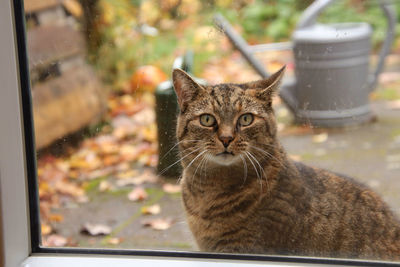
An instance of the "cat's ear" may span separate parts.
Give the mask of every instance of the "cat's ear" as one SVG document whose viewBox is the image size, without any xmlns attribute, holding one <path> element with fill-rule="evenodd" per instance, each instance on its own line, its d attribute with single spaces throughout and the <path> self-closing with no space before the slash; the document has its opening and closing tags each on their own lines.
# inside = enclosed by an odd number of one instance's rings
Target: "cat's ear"
<svg viewBox="0 0 400 267">
<path fill-rule="evenodd" d="M 249 89 L 249 93 L 258 98 L 269 103 L 269 105 L 272 101 L 272 97 L 276 91 L 277 91 L 285 71 L 286 66 L 283 66 L 282 68 L 273 74 L 269 77 L 265 79 L 257 81 L 244 84 L 244 85 L 241 86 L 246 89 Z"/>
<path fill-rule="evenodd" d="M 202 87 L 191 78 L 187 73 L 180 69 L 174 69 L 173 72 L 173 76 L 172 74 L 174 88 L 178 99 L 178 103 L 180 107 L 181 110 L 184 110 L 188 102 L 192 101 L 198 95 L 200 90 L 202 90 Z"/>
</svg>

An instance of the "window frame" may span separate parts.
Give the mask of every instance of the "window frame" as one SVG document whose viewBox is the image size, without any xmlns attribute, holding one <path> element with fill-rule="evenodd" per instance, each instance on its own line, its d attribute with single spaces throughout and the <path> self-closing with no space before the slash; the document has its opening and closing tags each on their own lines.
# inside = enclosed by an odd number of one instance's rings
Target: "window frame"
<svg viewBox="0 0 400 267">
<path fill-rule="evenodd" d="M 400 263 L 344 259 L 318 258 L 289 256 L 247 255 L 222 254 L 199 252 L 162 251 L 108 249 L 66 248 L 49 248 L 40 246 L 40 232 L 38 187 L 36 173 L 36 154 L 34 142 L 34 133 L 30 87 L 29 71 L 27 57 L 23 0 L 5 0 L 0 2 L 0 66 L 0 79 L 1 83 L 0 100 L 0 122 L 4 125 L 1 130 L 0 143 L 0 245 L 0 266 L 71 266 L 75 263 L 79 266 L 110 266 L 110 260 L 115 267 L 130 264 L 136 264 L 140 266 L 150 266 L 161 263 L 166 266 L 202 266 L 206 264 L 213 266 L 271 266 L 283 265 L 288 266 L 320 265 L 363 266 L 398 266 Z"/>
</svg>

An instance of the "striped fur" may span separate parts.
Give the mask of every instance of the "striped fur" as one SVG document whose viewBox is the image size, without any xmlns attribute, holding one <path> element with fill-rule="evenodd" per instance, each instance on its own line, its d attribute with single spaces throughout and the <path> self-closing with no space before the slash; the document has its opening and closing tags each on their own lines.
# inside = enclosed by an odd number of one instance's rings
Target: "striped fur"
<svg viewBox="0 0 400 267">
<path fill-rule="evenodd" d="M 184 169 L 182 180 L 182 195 L 188 223 L 200 249 L 204 251 L 238 253 L 248 253 L 360 258 L 392 260 L 400 260 L 400 224 L 388 207 L 376 193 L 349 178 L 327 171 L 310 167 L 290 160 L 277 139 L 276 124 L 271 104 L 273 95 L 283 74 L 283 68 L 268 79 L 245 84 L 221 84 L 213 86 L 200 86 L 181 70 L 175 70 L 173 74 L 174 86 L 177 93 L 181 112 L 178 118 L 177 133 L 182 165 Z M 210 114 L 216 119 L 215 125 L 208 127 L 202 125 L 200 121 L 201 114 Z M 238 122 L 240 115 L 252 113 L 254 120 L 249 126 L 241 126 Z M 221 140 L 228 136 L 232 139 L 226 149 Z M 226 150 L 228 154 L 219 154 Z"/>
</svg>

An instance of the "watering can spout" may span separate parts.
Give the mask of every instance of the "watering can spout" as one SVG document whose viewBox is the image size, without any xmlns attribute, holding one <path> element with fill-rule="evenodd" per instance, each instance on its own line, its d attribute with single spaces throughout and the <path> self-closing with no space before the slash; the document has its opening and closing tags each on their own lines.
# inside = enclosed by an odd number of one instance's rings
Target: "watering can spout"
<svg viewBox="0 0 400 267">
<path fill-rule="evenodd" d="M 297 108 L 297 103 L 295 94 L 295 90 L 296 82 L 295 78 L 288 78 L 284 79 L 280 87 L 279 94 L 279 96 L 284 103 L 293 114 L 296 114 Z"/>
</svg>

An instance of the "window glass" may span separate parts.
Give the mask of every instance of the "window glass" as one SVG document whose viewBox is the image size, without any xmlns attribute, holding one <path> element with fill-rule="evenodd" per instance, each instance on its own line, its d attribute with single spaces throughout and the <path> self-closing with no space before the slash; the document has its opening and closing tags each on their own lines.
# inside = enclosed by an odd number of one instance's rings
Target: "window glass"
<svg viewBox="0 0 400 267">
<path fill-rule="evenodd" d="M 115 248 L 161 250 L 233 252 L 400 260 L 400 185 L 398 179 L 400 172 L 400 82 L 397 31 L 395 13 L 400 7 L 397 1 L 387 1 L 387 5 L 372 0 L 310 1 L 223 0 L 219 1 L 176 0 L 90 0 L 42 1 L 24 0 L 37 156 L 38 193 L 40 210 L 41 247 Z M 174 91 L 172 72 L 174 68 L 184 69 L 192 78 L 181 72 L 173 72 L 179 101 Z M 216 188 L 225 188 L 224 201 L 215 196 Z M 239 172 L 242 185 L 236 187 L 231 184 Z M 215 90 L 203 89 L 220 83 L 231 83 Z M 331 173 L 306 167 L 295 162 L 333 171 Z M 238 139 L 249 145 L 247 150 L 241 150 Z M 359 255 L 351 248 L 358 244 L 363 252 Z M 257 194 L 252 191 L 254 180 L 259 185 Z M 278 202 L 277 191 L 288 198 Z M 240 231 L 258 232 L 260 236 L 244 234 Z M 183 179 L 181 161 L 188 170 Z M 379 244 L 379 248 L 370 248 L 367 242 Z M 279 72 L 285 64 L 286 69 L 282 79 Z M 207 149 L 197 147 L 207 141 Z M 268 226 L 276 230 L 266 235 Z M 182 201 L 182 190 L 189 192 Z M 180 113 L 181 125 L 175 128 Z M 222 227 L 224 234 L 214 235 Z M 264 78 L 264 82 L 249 83 Z"/>
</svg>

